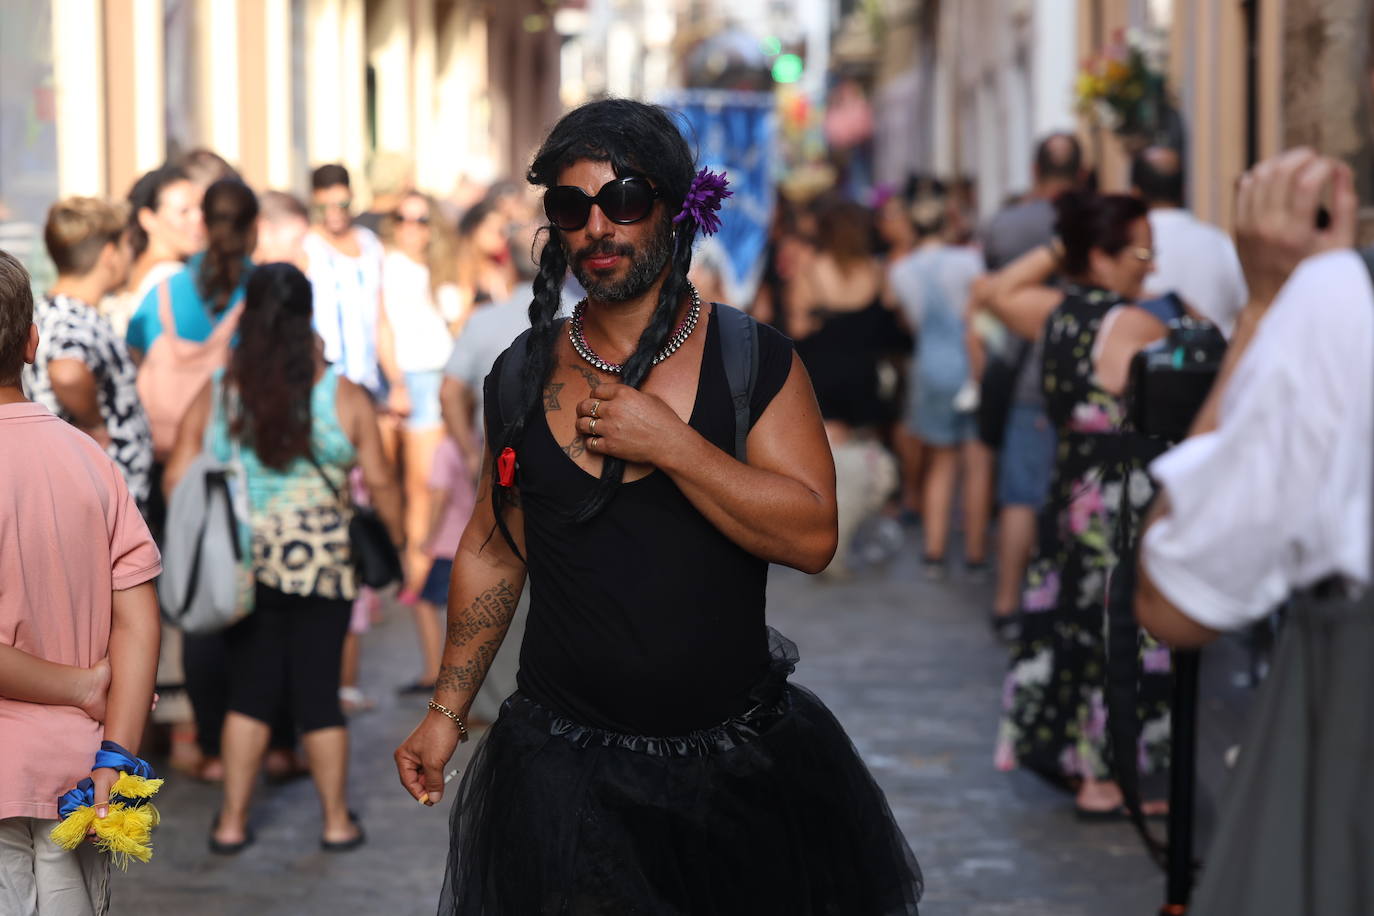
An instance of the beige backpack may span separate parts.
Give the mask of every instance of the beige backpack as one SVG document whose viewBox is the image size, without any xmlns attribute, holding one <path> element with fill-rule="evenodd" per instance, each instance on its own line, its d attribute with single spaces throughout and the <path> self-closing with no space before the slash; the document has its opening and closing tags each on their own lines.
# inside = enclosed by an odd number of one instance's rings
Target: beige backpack
<svg viewBox="0 0 1374 916">
<path fill-rule="evenodd" d="M 158 285 L 158 306 L 162 332 L 151 344 L 140 366 L 137 378 L 137 390 L 151 425 L 156 457 L 163 462 L 170 455 L 176 440 L 178 425 L 215 370 L 226 365 L 231 345 L 243 305 L 239 304 L 228 311 L 204 342 L 185 340 L 177 335 L 167 281 Z"/>
</svg>

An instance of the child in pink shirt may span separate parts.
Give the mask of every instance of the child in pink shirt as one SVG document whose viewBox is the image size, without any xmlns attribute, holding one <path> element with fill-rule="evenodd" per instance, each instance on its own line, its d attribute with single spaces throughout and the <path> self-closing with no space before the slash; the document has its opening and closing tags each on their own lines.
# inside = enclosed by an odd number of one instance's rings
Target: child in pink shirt
<svg viewBox="0 0 1374 916">
<path fill-rule="evenodd" d="M 38 345 L 28 275 L 14 258 L 0 250 L 0 584 L 0 644 L 34 658 L 7 651 L 0 661 L 21 661 L 0 682 L 0 876 L 0 914 L 104 914 L 108 908 L 108 859 L 87 842 L 71 853 L 59 848 L 47 837 L 57 818 L 58 797 L 89 775 L 94 781 L 97 813 L 102 812 L 117 773 L 110 769 L 91 770 L 102 740 L 114 741 L 136 754 L 152 698 L 160 636 L 159 615 L 153 581 L 160 572 L 160 556 L 115 464 L 94 440 L 27 400 L 19 384 L 22 366 L 33 361 Z M 94 671 L 102 680 L 107 657 L 109 686 L 101 724 L 99 696 L 78 700 L 80 671 L 44 690 L 25 689 L 20 680 L 42 662 Z"/>
<path fill-rule="evenodd" d="M 431 693 L 438 673 L 442 648 L 438 612 L 447 608 L 447 597 L 453 562 L 463 530 L 473 511 L 475 500 L 475 474 L 468 466 L 459 447 L 452 438 L 445 438 L 436 451 L 430 473 L 431 504 L 434 508 L 429 537 L 423 546 L 426 554 L 434 560 L 415 609 L 417 629 L 426 673 L 416 682 L 401 688 L 401 693 Z"/>
</svg>

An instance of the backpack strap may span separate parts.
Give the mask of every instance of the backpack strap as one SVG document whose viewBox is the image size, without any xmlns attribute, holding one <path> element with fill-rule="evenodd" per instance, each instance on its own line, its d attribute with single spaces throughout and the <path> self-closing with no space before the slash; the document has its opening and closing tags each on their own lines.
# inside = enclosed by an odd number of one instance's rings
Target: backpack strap
<svg viewBox="0 0 1374 916">
<path fill-rule="evenodd" d="M 174 313 L 171 306 L 170 295 L 168 280 L 164 279 L 157 285 L 158 301 L 158 311 L 159 319 L 162 325 L 162 333 L 170 335 L 169 339 L 177 339 L 178 337 Z"/>
<path fill-rule="evenodd" d="M 520 410 L 519 398 L 523 371 L 527 360 L 527 344 L 534 329 L 530 328 L 522 332 L 512 343 L 502 356 L 497 391 L 500 423 L 504 427 Z M 493 449 L 497 440 L 497 431 L 492 431 L 487 445 Z M 561 329 L 564 320 L 560 320 L 557 325 Z"/>
<path fill-rule="evenodd" d="M 715 303 L 715 316 L 718 320 L 723 364 L 734 409 L 735 427 L 735 443 L 734 456 L 743 463 L 747 456 L 747 440 L 750 424 L 750 406 L 757 382 L 759 367 L 759 337 L 757 323 L 749 314 L 730 306 Z"/>
</svg>

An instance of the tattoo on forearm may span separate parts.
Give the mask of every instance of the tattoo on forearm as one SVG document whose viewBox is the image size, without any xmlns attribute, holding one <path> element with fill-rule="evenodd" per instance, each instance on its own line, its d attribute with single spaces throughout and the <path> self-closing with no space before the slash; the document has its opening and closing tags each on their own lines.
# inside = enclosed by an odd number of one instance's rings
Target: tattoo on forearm
<svg viewBox="0 0 1374 916">
<path fill-rule="evenodd" d="M 518 600 L 518 593 L 505 579 L 501 579 L 497 585 L 479 594 L 465 611 L 461 612 L 456 619 L 449 622 L 447 629 L 447 639 L 449 644 L 456 647 L 462 647 L 479 634 L 490 629 L 501 629 L 508 625 L 514 613 Z"/>
<path fill-rule="evenodd" d="M 436 679 L 435 686 L 436 693 L 447 690 L 472 692 L 479 688 L 500 646 L 502 634 L 499 634 L 481 643 L 473 657 L 461 665 L 443 665 Z"/>
<path fill-rule="evenodd" d="M 561 409 L 558 398 L 559 392 L 565 387 L 565 383 L 551 383 L 544 388 L 543 393 L 544 408 L 545 412 L 555 411 Z"/>
<path fill-rule="evenodd" d="M 583 436 L 579 434 L 570 444 L 562 448 L 562 451 L 571 458 L 575 459 L 582 456 L 586 452 L 585 441 Z"/>
</svg>

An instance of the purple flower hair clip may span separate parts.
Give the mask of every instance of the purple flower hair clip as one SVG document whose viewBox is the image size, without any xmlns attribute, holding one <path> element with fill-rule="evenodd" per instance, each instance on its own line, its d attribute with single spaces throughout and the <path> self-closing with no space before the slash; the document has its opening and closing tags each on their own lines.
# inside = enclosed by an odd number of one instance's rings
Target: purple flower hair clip
<svg viewBox="0 0 1374 916">
<path fill-rule="evenodd" d="M 674 225 L 690 218 L 702 233 L 710 235 L 720 230 L 721 222 L 715 211 L 718 211 L 724 198 L 733 196 L 733 192 L 728 189 L 728 180 L 725 172 L 714 173 L 703 167 L 695 176 L 684 200 L 681 211 L 673 218 Z"/>
</svg>

